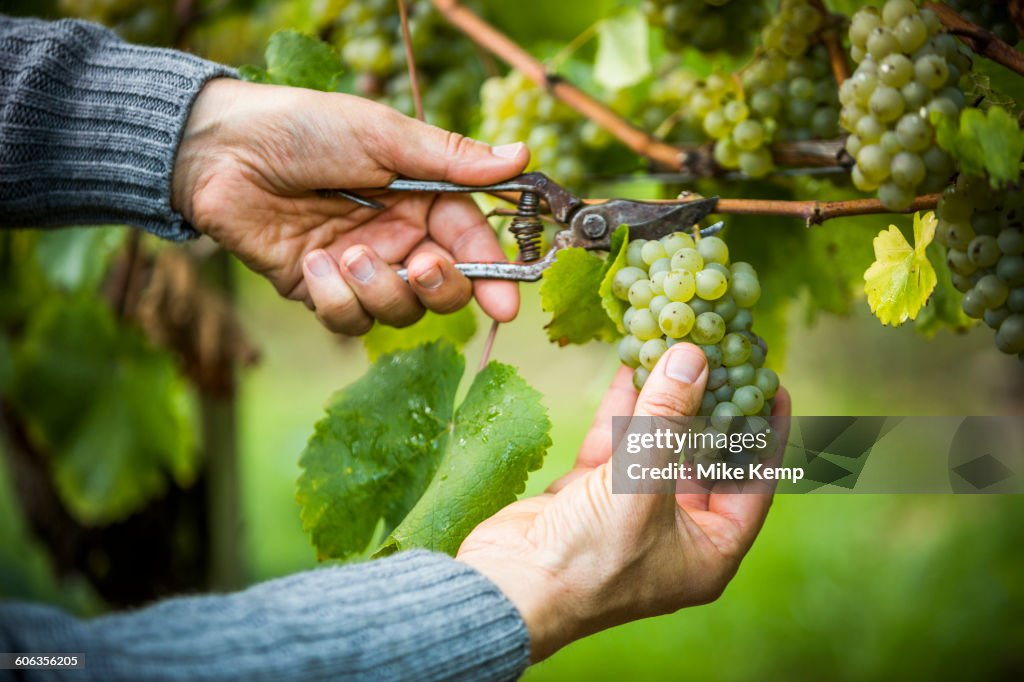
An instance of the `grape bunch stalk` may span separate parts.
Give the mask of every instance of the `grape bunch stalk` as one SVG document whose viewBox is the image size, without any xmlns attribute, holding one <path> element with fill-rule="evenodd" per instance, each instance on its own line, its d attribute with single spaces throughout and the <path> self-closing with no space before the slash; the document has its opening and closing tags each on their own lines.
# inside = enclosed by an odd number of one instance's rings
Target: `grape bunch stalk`
<svg viewBox="0 0 1024 682">
<path fill-rule="evenodd" d="M 753 317 L 751 310 L 761 295 L 759 279 L 751 265 L 742 261 L 730 264 L 728 246 L 718 237 L 706 237 L 696 242 L 685 232 L 676 232 L 657 240 L 634 240 L 627 245 L 626 265 L 613 275 L 612 290 L 616 297 L 631 304 L 619 321 L 627 333 L 618 346 L 621 362 L 634 369 L 634 384 L 639 390 L 668 347 L 680 342 L 694 343 L 701 347 L 708 361 L 709 376 L 698 415 L 719 417 L 770 416 L 774 397 L 779 387 L 779 378 L 773 370 L 764 367 L 767 350 L 765 341 L 752 332 Z"/>
<path fill-rule="evenodd" d="M 1024 194 L 1014 190 L 993 191 L 985 179 L 961 175 L 955 184 L 944 192 L 937 209 L 939 241 L 947 248 L 947 261 L 954 286 L 964 294 L 962 304 L 964 313 L 972 318 L 982 320 L 995 331 L 995 344 L 1002 353 L 1018 355 L 1024 363 Z"/>
<path fill-rule="evenodd" d="M 929 9 L 919 9 L 912 0 L 888 0 L 882 8 L 864 7 L 852 17 L 849 33 L 852 59 L 859 64 L 853 76 L 842 83 L 839 94 L 842 107 L 840 123 L 850 134 L 846 142 L 846 150 L 856 161 L 851 177 L 855 187 L 866 192 L 876 191 L 879 199 L 889 210 L 902 210 L 908 207 L 918 193 L 939 191 L 947 184 L 954 169 L 953 160 L 937 145 L 930 117 L 934 113 L 955 119 L 966 104 L 959 83 L 961 76 L 970 69 L 971 61 L 953 36 L 943 32 L 938 17 Z"/>
</svg>

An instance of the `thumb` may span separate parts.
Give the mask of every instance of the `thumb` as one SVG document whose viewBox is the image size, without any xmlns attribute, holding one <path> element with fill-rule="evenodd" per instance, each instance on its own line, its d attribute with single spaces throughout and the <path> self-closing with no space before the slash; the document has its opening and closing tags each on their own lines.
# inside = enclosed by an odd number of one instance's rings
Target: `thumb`
<svg viewBox="0 0 1024 682">
<path fill-rule="evenodd" d="M 470 185 L 484 185 L 499 182 L 521 173 L 527 165 L 530 155 L 524 143 L 520 142 L 492 147 L 486 143 L 405 117 L 403 134 L 390 136 L 387 143 L 391 146 L 389 155 L 393 161 L 392 171 L 401 176 L 424 180 L 437 180 Z"/>
<path fill-rule="evenodd" d="M 693 416 L 699 410 L 708 376 L 708 367 L 705 355 L 697 346 L 687 343 L 681 343 L 673 346 L 665 352 L 651 373 L 639 395 L 634 412 L 635 416 L 664 417 Z"/>
</svg>

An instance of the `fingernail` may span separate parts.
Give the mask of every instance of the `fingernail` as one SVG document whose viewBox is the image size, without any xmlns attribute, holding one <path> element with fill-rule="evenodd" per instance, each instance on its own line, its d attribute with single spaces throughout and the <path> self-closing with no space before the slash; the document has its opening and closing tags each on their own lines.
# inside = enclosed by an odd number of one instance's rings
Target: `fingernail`
<svg viewBox="0 0 1024 682">
<path fill-rule="evenodd" d="M 417 283 L 425 289 L 437 289 L 444 281 L 444 276 L 440 268 L 435 265 L 425 272 L 416 278 Z"/>
<path fill-rule="evenodd" d="M 674 351 L 670 350 L 665 372 L 668 377 L 687 384 L 692 384 L 697 380 L 705 368 L 706 360 L 702 352 L 681 348 Z"/>
<path fill-rule="evenodd" d="M 331 267 L 327 254 L 321 250 L 311 252 L 307 255 L 305 260 L 307 268 L 312 275 L 319 278 L 329 275 Z"/>
<path fill-rule="evenodd" d="M 346 261 L 346 267 L 349 271 L 359 282 L 364 283 L 368 281 L 373 277 L 375 270 L 375 266 L 364 250 L 360 250 L 355 256 Z"/>
<path fill-rule="evenodd" d="M 492 154 L 498 157 L 508 159 L 515 158 L 520 152 L 524 145 L 522 142 L 513 143 L 492 147 Z"/>
</svg>

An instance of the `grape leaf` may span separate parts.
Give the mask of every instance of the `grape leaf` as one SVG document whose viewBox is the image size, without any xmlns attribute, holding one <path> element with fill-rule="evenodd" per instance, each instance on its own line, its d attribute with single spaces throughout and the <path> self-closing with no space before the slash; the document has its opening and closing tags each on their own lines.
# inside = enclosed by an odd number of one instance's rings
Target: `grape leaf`
<svg viewBox="0 0 1024 682">
<path fill-rule="evenodd" d="M 474 336 L 477 330 L 476 316 L 472 307 L 467 306 L 455 312 L 443 315 L 429 311 L 415 324 L 399 329 L 378 323 L 363 338 L 364 346 L 371 362 L 375 361 L 384 354 L 412 348 L 431 341 L 444 340 L 451 342 L 456 348 L 461 348 Z"/>
<path fill-rule="evenodd" d="M 616 273 L 626 266 L 626 258 L 629 239 L 627 225 L 621 225 L 613 234 L 611 238 L 610 249 L 598 290 L 602 306 L 609 317 L 614 323 L 620 334 L 625 334 L 626 330 L 622 323 L 623 315 L 630 305 L 615 296 L 612 291 L 612 282 Z"/>
<path fill-rule="evenodd" d="M 54 286 L 68 290 L 93 289 L 100 284 L 111 259 L 123 242 L 127 231 L 120 227 L 65 228 L 40 232 L 36 248 L 36 257 L 46 279 Z"/>
<path fill-rule="evenodd" d="M 936 274 L 926 254 L 926 249 L 934 238 L 937 222 L 933 212 L 914 215 L 914 247 L 910 245 L 895 224 L 878 234 L 873 243 L 876 260 L 864 274 L 865 292 L 871 310 L 883 324 L 897 326 L 909 319 L 915 319 L 936 286 Z"/>
<path fill-rule="evenodd" d="M 51 454 L 56 481 L 63 501 L 81 522 L 95 526 L 123 519 L 166 490 L 168 476 L 182 486 L 192 482 L 198 466 L 188 389 L 169 356 L 151 347 L 140 330 L 119 324 L 102 300 L 90 297 L 65 298 L 51 296 L 35 314 L 17 350 L 12 401 L 31 427 L 31 436 L 43 451 Z"/>
<path fill-rule="evenodd" d="M 931 118 L 936 127 L 937 141 L 940 147 L 952 155 L 958 162 L 962 173 L 979 176 L 987 173 L 993 186 L 1001 186 L 1019 179 L 1021 159 L 1024 154 L 1024 134 L 1013 117 L 999 106 L 992 106 L 985 111 L 971 106 L 960 112 L 959 126 L 954 118 L 934 112 Z"/>
<path fill-rule="evenodd" d="M 455 554 L 462 542 L 475 526 L 515 500 L 524 489 L 528 473 L 541 467 L 545 453 L 552 443 L 549 434 L 551 425 L 539 393 L 525 382 L 511 366 L 492 361 L 474 380 L 454 419 L 454 427 L 440 466 L 430 485 L 417 504 L 392 534 L 381 554 L 417 547 Z"/>
<path fill-rule="evenodd" d="M 310 532 L 320 558 L 347 558 L 365 551 L 374 538 L 394 533 L 391 546 L 457 547 L 468 528 L 496 509 L 493 505 L 520 490 L 528 471 L 537 466 L 550 441 L 547 436 L 550 426 L 536 393 L 507 366 L 493 363 L 477 376 L 453 421 L 455 394 L 465 365 L 463 357 L 447 342 L 436 342 L 381 357 L 360 380 L 336 393 L 299 460 L 303 471 L 297 485 L 303 528 Z M 439 525 L 426 532 L 420 526 L 433 518 Z M 415 508 L 418 520 L 410 518 Z"/>
<path fill-rule="evenodd" d="M 426 489 L 440 461 L 443 447 L 448 438 L 456 391 L 465 361 L 449 343 L 434 343 L 380 357 L 363 377 L 333 396 L 299 460 L 303 472 L 298 481 L 297 498 L 300 504 L 303 529 L 310 533 L 319 558 L 345 558 L 363 551 L 372 539 L 379 520 L 383 519 L 388 534 L 406 515 Z"/>
<path fill-rule="evenodd" d="M 946 260 L 946 250 L 938 241 L 934 241 L 927 247 L 926 254 L 936 274 L 936 286 L 931 296 L 915 321 L 915 328 L 926 337 L 933 337 L 942 327 L 957 331 L 964 331 L 976 322 L 964 313 L 962 307 L 962 294 L 953 286 Z"/>
<path fill-rule="evenodd" d="M 610 90 L 618 90 L 636 84 L 649 75 L 652 70 L 649 51 L 649 27 L 645 16 L 637 7 L 627 9 L 603 20 L 599 23 L 597 49 L 594 67 L 594 75 L 596 82 Z"/>
<path fill-rule="evenodd" d="M 569 248 L 558 251 L 555 262 L 544 271 L 540 291 L 541 304 L 544 311 L 552 313 L 552 318 L 545 327 L 550 340 L 565 345 L 570 343 L 581 344 L 596 339 L 606 341 L 614 340 L 617 335 L 616 328 L 602 308 L 601 298 L 598 292 L 605 264 L 603 260 L 581 248 Z"/>
<path fill-rule="evenodd" d="M 244 79 L 257 82 L 291 86 L 331 92 L 337 90 L 343 69 L 339 55 L 331 46 L 313 37 L 294 30 L 283 30 L 272 34 L 265 52 L 266 69 L 245 65 L 239 71 Z"/>
</svg>

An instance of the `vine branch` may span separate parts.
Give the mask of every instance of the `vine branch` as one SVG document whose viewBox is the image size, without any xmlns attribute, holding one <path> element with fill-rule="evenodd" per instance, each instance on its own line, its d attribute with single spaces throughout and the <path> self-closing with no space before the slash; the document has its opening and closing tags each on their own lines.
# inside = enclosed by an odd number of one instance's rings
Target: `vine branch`
<svg viewBox="0 0 1024 682">
<path fill-rule="evenodd" d="M 416 118 L 421 121 L 425 120 L 423 104 L 419 85 L 415 59 L 408 19 L 408 11 L 404 0 L 397 0 L 400 18 L 401 30 L 406 58 L 412 98 L 414 102 Z"/>
<path fill-rule="evenodd" d="M 967 20 L 947 5 L 935 2 L 925 2 L 923 6 L 936 14 L 941 22 L 951 34 L 955 36 L 972 51 L 1002 65 L 1019 74 L 1024 75 L 1024 55 L 986 29 Z"/>
</svg>

